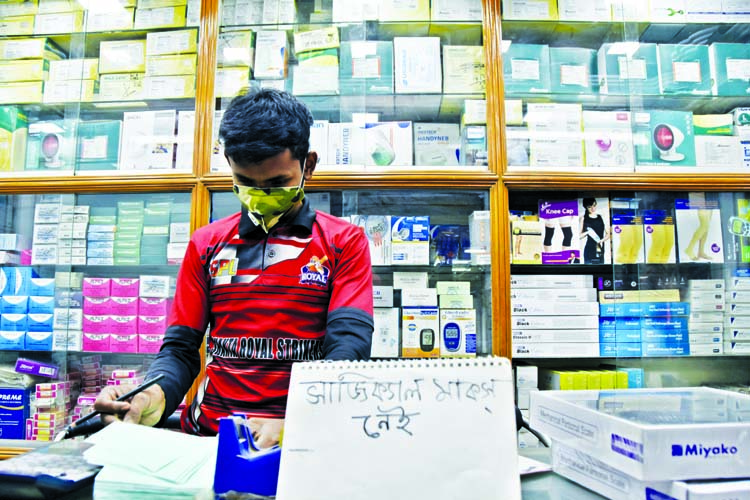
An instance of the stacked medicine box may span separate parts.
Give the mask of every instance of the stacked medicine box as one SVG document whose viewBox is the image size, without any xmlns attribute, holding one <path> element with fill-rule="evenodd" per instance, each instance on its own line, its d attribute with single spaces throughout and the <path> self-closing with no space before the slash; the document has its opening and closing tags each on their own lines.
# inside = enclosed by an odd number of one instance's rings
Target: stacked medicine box
<svg viewBox="0 0 750 500">
<path fill-rule="evenodd" d="M 513 341 L 512 348 L 513 356 L 518 358 L 565 357 L 600 357 L 599 308 L 592 275 L 520 275 L 516 274 L 511 276 L 512 333 Z"/>
<path fill-rule="evenodd" d="M 64 381 L 62 382 L 40 383 L 36 384 L 35 389 L 30 401 L 30 412 L 29 417 L 26 421 L 26 440 L 52 441 L 55 437 L 67 424 L 66 416 L 71 408 L 71 393 L 70 382 Z"/>
<path fill-rule="evenodd" d="M 0 267 L 0 350 L 34 350 L 47 351 L 52 350 L 54 306 L 54 298 L 55 288 L 53 279 L 40 278 L 31 267 Z"/>
<path fill-rule="evenodd" d="M 724 324 L 724 354 L 745 355 L 750 353 L 750 277 L 727 277 L 726 306 Z"/>
<path fill-rule="evenodd" d="M 690 312 L 688 326 L 691 355 L 714 355 L 723 354 L 724 328 L 724 319 L 726 307 L 725 300 L 725 279 L 690 279 L 688 283 L 687 299 L 690 305 Z"/>
</svg>

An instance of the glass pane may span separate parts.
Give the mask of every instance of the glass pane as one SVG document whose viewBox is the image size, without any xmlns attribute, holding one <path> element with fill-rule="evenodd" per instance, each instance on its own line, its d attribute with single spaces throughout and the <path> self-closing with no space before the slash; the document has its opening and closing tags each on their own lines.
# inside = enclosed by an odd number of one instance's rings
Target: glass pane
<svg viewBox="0 0 750 500">
<path fill-rule="evenodd" d="M 503 68 L 506 112 L 508 164 L 510 170 L 546 170 L 576 172 L 732 172 L 746 170 L 745 127 L 741 119 L 749 91 L 746 62 L 750 60 L 747 10 L 719 2 L 590 1 L 550 2 L 546 0 L 523 1 L 503 0 Z"/>
<path fill-rule="evenodd" d="M 222 114 L 232 97 L 245 90 L 270 87 L 291 92 L 309 107 L 315 120 L 311 135 L 312 148 L 318 152 L 320 168 L 395 170 L 457 168 L 487 170 L 485 75 L 482 32 L 482 8 L 479 0 L 456 2 L 399 2 L 378 2 L 354 2 L 317 0 L 249 2 L 221 1 L 221 26 L 217 56 L 215 137 Z M 226 161 L 217 146 L 210 166 L 213 172 L 228 172 Z"/>
<path fill-rule="evenodd" d="M 0 159 L 0 175 L 55 175 L 66 173 L 115 175 L 182 170 L 192 172 L 192 155 L 200 0 L 192 0 L 177 6 L 164 6 L 164 2 L 137 2 L 130 0 L 118 2 L 71 1 L 67 2 L 3 2 L 0 6 L 0 17 L 3 22 L 0 34 L 0 111 L 5 154 Z"/>
<path fill-rule="evenodd" d="M 492 353 L 492 312 L 489 258 L 489 193 L 482 191 L 333 190 L 308 193 L 306 197 L 315 209 L 337 216 L 363 227 L 369 240 L 375 290 L 376 322 L 372 355 L 377 358 L 416 357 L 452 357 L 464 355 L 487 355 Z M 405 328 L 407 313 L 418 306 L 434 311 L 436 332 L 441 332 L 434 346 L 427 350 L 410 344 L 412 335 Z M 238 205 L 235 195 L 226 192 L 212 194 L 212 221 L 236 212 Z M 416 289 L 432 297 L 423 302 L 414 294 Z M 458 330 L 466 339 L 457 346 Z"/>
<path fill-rule="evenodd" d="M 75 417 L 88 410 L 104 384 L 140 381 L 148 364 L 160 347 L 166 326 L 177 271 L 185 252 L 190 232 L 190 193 L 50 194 L 0 196 L 0 367 L 5 387 L 37 389 L 35 402 L 27 403 L 33 413 L 56 413 L 48 427 L 38 424 L 26 434 L 27 439 L 49 440 Z M 2 438 L 10 438 L 4 426 Z"/>
</svg>

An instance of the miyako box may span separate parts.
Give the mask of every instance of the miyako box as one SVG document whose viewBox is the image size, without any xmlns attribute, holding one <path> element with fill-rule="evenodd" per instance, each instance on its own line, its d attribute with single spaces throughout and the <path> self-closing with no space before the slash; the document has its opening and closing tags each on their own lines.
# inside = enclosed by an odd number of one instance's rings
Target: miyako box
<svg viewBox="0 0 750 500">
<path fill-rule="evenodd" d="M 699 388 L 637 389 L 602 391 L 545 391 L 531 395 L 531 426 L 555 440 L 593 455 L 603 462 L 635 478 L 645 481 L 745 477 L 750 456 L 750 422 L 737 421 L 736 411 L 750 406 L 750 396 L 706 387 Z"/>
</svg>

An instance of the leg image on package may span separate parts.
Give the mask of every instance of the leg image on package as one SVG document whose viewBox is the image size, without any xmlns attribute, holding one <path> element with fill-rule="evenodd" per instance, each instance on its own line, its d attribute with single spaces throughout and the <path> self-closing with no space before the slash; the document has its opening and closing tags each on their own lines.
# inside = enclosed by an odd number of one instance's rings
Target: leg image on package
<svg viewBox="0 0 750 500">
<path fill-rule="evenodd" d="M 698 224 L 685 251 L 686 255 L 693 261 L 702 260 L 713 260 L 705 251 L 705 246 L 710 227 L 712 212 L 712 210 L 702 209 L 697 210 Z"/>
<path fill-rule="evenodd" d="M 544 233 L 543 248 L 544 252 L 548 253 L 553 252 L 552 245 L 556 222 L 548 219 L 544 221 L 545 226 L 544 229 Z"/>
<path fill-rule="evenodd" d="M 672 225 L 667 225 L 655 224 L 650 227 L 652 231 L 651 238 L 651 242 L 648 253 L 646 262 L 659 264 L 670 263 L 670 258 L 675 241 L 674 228 Z"/>
<path fill-rule="evenodd" d="M 615 251 L 615 263 L 638 263 L 643 245 L 643 234 L 641 225 L 624 225 L 620 227 L 619 244 Z"/>
</svg>

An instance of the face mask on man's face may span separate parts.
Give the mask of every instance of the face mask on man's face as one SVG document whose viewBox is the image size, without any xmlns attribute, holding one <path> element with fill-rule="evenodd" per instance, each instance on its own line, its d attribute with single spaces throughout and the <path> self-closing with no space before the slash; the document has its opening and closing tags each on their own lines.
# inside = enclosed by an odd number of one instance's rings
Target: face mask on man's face
<svg viewBox="0 0 750 500">
<path fill-rule="evenodd" d="M 278 187 L 262 189 L 234 184 L 233 191 L 247 211 L 250 218 L 254 223 L 268 233 L 271 228 L 276 225 L 281 218 L 304 199 L 304 173 L 300 182 L 297 187 Z"/>
</svg>

